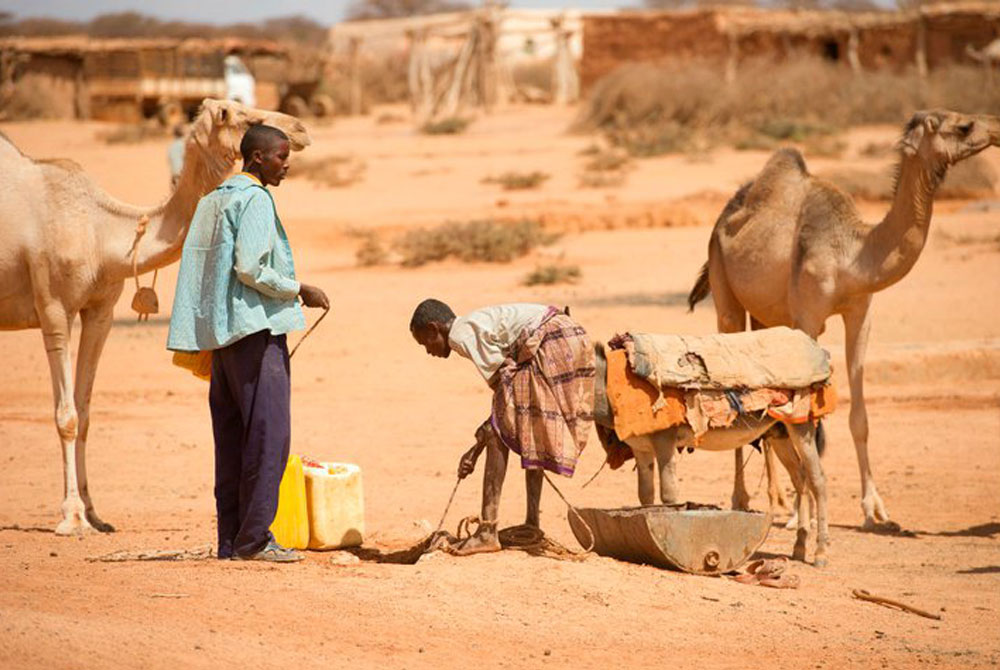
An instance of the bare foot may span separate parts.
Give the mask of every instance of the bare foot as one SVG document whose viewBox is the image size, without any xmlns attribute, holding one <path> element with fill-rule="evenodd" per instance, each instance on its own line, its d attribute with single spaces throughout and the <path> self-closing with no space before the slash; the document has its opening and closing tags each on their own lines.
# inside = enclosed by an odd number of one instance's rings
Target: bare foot
<svg viewBox="0 0 1000 670">
<path fill-rule="evenodd" d="M 496 534 L 489 532 L 480 532 L 468 538 L 453 543 L 443 550 L 457 556 L 464 556 L 482 553 L 488 553 L 500 551 L 502 547 Z"/>
</svg>

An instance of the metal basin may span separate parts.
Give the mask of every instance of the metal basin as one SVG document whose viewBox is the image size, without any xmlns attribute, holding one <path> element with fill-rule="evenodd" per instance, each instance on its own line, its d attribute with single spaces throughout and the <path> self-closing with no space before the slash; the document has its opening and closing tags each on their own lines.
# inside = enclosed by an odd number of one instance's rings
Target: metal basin
<svg viewBox="0 0 1000 670">
<path fill-rule="evenodd" d="M 771 526 L 771 515 L 765 513 L 707 509 L 686 509 L 663 505 L 610 509 L 585 508 L 576 510 L 594 533 L 594 550 L 597 554 L 635 563 L 646 564 L 702 575 L 715 575 L 739 569 L 763 543 Z M 590 533 L 571 512 L 568 518 L 577 540 L 585 547 L 589 545 Z"/>
</svg>

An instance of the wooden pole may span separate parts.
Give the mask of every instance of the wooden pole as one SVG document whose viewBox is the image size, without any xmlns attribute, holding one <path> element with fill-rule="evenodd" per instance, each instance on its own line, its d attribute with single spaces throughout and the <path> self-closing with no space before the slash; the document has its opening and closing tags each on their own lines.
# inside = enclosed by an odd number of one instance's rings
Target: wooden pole
<svg viewBox="0 0 1000 670">
<path fill-rule="evenodd" d="M 850 67 L 855 74 L 859 73 L 861 69 L 860 61 L 858 56 L 859 36 L 858 29 L 853 26 L 849 30 L 847 49 L 847 56 Z"/>
<path fill-rule="evenodd" d="M 350 92 L 350 101 L 351 115 L 357 116 L 361 114 L 362 108 L 362 90 L 360 60 L 360 51 L 362 40 L 360 37 L 351 37 L 349 44 Z"/>
<path fill-rule="evenodd" d="M 452 77 L 442 107 L 442 116 L 448 118 L 456 115 L 460 105 L 463 86 L 468 68 L 477 40 L 477 29 L 474 23 L 469 30 L 468 35 L 462 46 L 452 70 Z"/>
<path fill-rule="evenodd" d="M 733 84 L 736 79 L 737 67 L 739 55 L 739 45 L 737 35 L 733 33 L 729 33 L 728 38 L 727 59 L 725 71 L 725 80 L 727 84 Z"/>
<path fill-rule="evenodd" d="M 928 70 L 927 56 L 926 51 L 926 24 L 923 14 L 918 12 L 917 18 L 916 53 L 915 55 L 918 74 L 921 78 L 926 78 Z"/>
</svg>

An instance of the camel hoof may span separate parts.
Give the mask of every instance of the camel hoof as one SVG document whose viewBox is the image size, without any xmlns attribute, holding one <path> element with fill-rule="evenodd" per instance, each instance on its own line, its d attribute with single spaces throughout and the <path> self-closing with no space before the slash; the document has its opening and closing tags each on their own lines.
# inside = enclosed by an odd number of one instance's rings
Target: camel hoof
<svg viewBox="0 0 1000 670">
<path fill-rule="evenodd" d="M 828 564 L 828 559 L 824 556 L 817 556 L 814 560 L 813 564 L 815 568 L 826 568 Z"/>
<path fill-rule="evenodd" d="M 59 536 L 84 536 L 98 532 L 89 522 L 77 519 L 63 519 L 57 526 L 54 533 Z"/>
<path fill-rule="evenodd" d="M 792 558 L 793 560 L 801 562 L 805 562 L 806 558 L 806 549 L 804 545 L 800 545 L 797 543 L 793 549 Z"/>
<path fill-rule="evenodd" d="M 795 514 L 784 524 L 784 529 L 789 530 L 797 530 L 798 526 L 798 518 Z"/>
<path fill-rule="evenodd" d="M 894 521 L 878 522 L 872 519 L 867 519 L 862 527 L 862 531 L 878 534 L 885 534 L 889 535 L 900 534 L 902 531 L 901 525 Z"/>
</svg>

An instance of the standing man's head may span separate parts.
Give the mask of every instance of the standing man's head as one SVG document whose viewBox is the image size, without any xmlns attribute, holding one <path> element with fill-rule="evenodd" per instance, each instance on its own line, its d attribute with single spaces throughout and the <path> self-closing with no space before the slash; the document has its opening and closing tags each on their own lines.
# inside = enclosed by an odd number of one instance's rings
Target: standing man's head
<svg viewBox="0 0 1000 670">
<path fill-rule="evenodd" d="M 448 337 L 453 322 L 456 316 L 452 309 L 446 304 L 436 299 L 426 299 L 417 306 L 410 321 L 410 332 L 417 343 L 424 347 L 428 355 L 446 358 L 452 353 Z"/>
<path fill-rule="evenodd" d="M 242 138 L 240 149 L 243 160 L 243 171 L 254 175 L 265 185 L 278 186 L 287 174 L 289 167 L 290 144 L 287 135 L 280 129 L 270 126 L 260 124 L 250 126 Z"/>
</svg>

